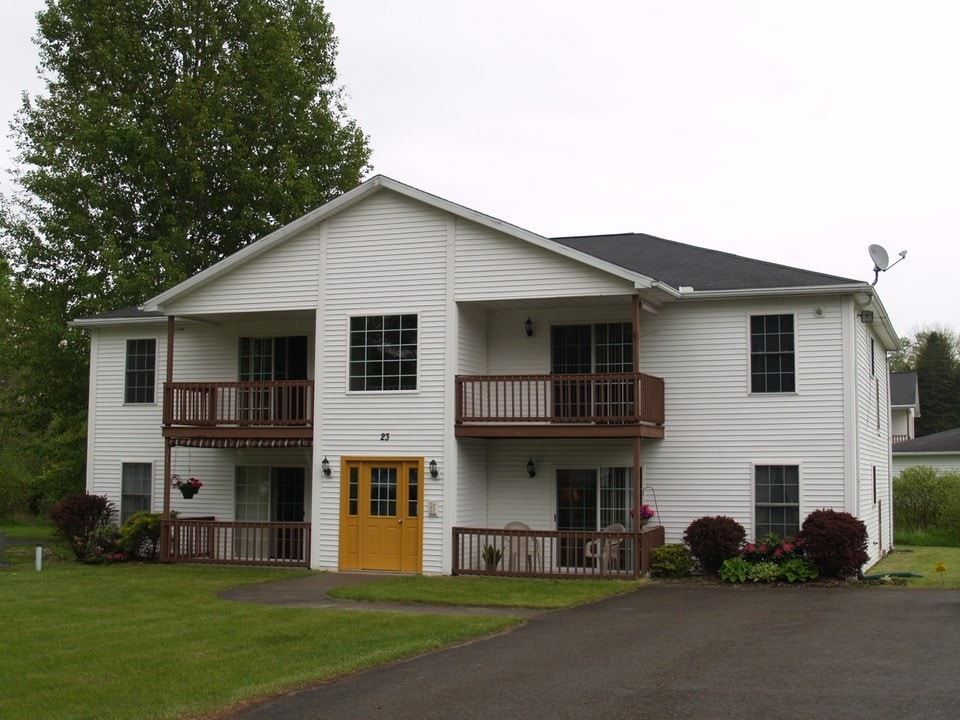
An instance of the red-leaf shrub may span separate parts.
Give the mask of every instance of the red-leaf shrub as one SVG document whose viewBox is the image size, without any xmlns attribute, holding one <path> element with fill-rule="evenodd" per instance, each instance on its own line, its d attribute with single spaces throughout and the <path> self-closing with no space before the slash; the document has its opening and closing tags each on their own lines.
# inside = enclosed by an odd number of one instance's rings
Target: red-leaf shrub
<svg viewBox="0 0 960 720">
<path fill-rule="evenodd" d="M 725 560 L 738 555 L 746 536 L 745 528 L 733 519 L 725 516 L 703 517 L 692 522 L 686 529 L 683 538 L 691 553 L 699 562 L 704 572 L 715 576 Z"/>
<path fill-rule="evenodd" d="M 848 513 L 825 509 L 812 512 L 804 521 L 800 532 L 806 559 L 814 563 L 822 576 L 845 578 L 859 574 L 862 566 L 869 558 L 867 550 L 867 531 L 863 522 Z"/>
<path fill-rule="evenodd" d="M 56 534 L 69 545 L 78 560 L 84 560 L 95 544 L 94 539 L 97 532 L 108 527 L 116 515 L 116 506 L 105 496 L 79 494 L 66 497 L 53 506 L 49 515 L 54 525 Z"/>
</svg>

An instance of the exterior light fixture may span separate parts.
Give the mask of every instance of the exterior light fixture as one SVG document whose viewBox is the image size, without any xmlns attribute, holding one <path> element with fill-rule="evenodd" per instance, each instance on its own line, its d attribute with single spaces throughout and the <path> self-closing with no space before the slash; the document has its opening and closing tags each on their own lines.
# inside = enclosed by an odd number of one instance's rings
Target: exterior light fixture
<svg viewBox="0 0 960 720">
<path fill-rule="evenodd" d="M 865 311 L 860 312 L 858 316 L 861 322 L 867 324 L 874 322 L 874 311 Z"/>
<path fill-rule="evenodd" d="M 527 462 L 526 467 L 529 477 L 534 478 L 536 475 L 536 471 L 534 462 L 531 457 Z"/>
<path fill-rule="evenodd" d="M 322 472 L 325 477 L 330 477 L 332 473 L 329 461 L 325 455 L 321 463 Z"/>
<path fill-rule="evenodd" d="M 524 324 L 525 331 L 527 336 L 530 337 L 533 335 L 533 324 L 532 320 L 528 315 L 528 317 Z"/>
<path fill-rule="evenodd" d="M 438 479 L 438 468 L 436 460 L 432 459 L 429 464 L 429 472 L 432 479 Z"/>
</svg>

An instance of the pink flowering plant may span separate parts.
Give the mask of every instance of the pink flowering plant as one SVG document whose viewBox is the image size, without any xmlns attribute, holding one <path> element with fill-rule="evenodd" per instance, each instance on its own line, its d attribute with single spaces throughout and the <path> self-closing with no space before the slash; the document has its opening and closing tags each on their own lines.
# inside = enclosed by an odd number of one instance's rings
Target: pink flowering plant
<svg viewBox="0 0 960 720">
<path fill-rule="evenodd" d="M 185 488 L 189 489 L 191 488 L 195 491 L 199 490 L 203 484 L 197 477 L 191 477 L 184 479 L 179 475 L 173 475 L 172 478 L 173 482 L 172 483 L 173 487 L 181 490 Z"/>
<path fill-rule="evenodd" d="M 642 521 L 647 521 L 654 517 L 656 513 L 648 504 L 642 504 L 639 509 L 639 516 Z M 635 518 L 635 512 L 632 508 L 629 513 L 631 518 Z"/>
<path fill-rule="evenodd" d="M 770 562 L 781 564 L 790 560 L 804 557 L 802 540 L 793 536 L 787 536 L 782 539 L 772 533 L 759 538 L 753 543 L 746 543 L 742 548 L 741 556 L 749 562 Z"/>
</svg>

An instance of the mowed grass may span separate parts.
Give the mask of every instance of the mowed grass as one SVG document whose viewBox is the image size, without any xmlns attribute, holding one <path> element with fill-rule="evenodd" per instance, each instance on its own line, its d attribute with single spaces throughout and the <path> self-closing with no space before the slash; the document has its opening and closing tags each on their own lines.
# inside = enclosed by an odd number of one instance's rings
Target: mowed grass
<svg viewBox="0 0 960 720">
<path fill-rule="evenodd" d="M 550 609 L 570 607 L 630 591 L 639 587 L 642 581 L 557 580 L 460 576 L 427 577 L 419 576 L 405 576 L 334 589 L 329 595 L 341 599 L 387 602 L 493 607 Z"/>
<path fill-rule="evenodd" d="M 47 556 L 42 572 L 34 571 L 34 546 L 13 546 L 6 553 L 13 567 L 0 570 L 0 679 L 0 717 L 27 720 L 82 718 L 105 720 L 131 718 L 181 718 L 210 713 L 247 700 L 491 633 L 520 622 L 520 618 L 425 615 L 260 606 L 218 600 L 217 591 L 238 585 L 289 578 L 301 573 L 280 570 L 133 564 L 85 566 Z"/>
<path fill-rule="evenodd" d="M 906 587 L 925 588 L 943 588 L 960 589 L 960 548 L 952 547 L 897 546 L 895 550 L 865 573 L 869 576 L 883 575 L 887 573 L 904 572 L 913 572 L 923 576 L 920 578 L 905 578 Z M 938 564 L 942 564 L 946 569 L 942 574 L 935 569 Z"/>
</svg>

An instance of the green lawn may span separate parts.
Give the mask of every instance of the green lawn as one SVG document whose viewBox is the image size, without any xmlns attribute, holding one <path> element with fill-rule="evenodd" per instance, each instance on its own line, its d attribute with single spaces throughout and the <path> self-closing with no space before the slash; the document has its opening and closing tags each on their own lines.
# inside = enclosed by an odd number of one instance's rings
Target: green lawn
<svg viewBox="0 0 960 720">
<path fill-rule="evenodd" d="M 6 553 L 13 567 L 0 570 L 0 639 L 1 717 L 34 720 L 50 718 L 183 718 L 213 712 L 247 699 L 331 677 L 500 630 L 520 622 L 518 618 L 421 615 L 260 606 L 218 600 L 215 593 L 227 587 L 292 577 L 297 571 L 213 567 L 124 564 L 89 567 L 47 556 L 42 572 L 34 571 L 34 546 L 12 546 Z"/>
<path fill-rule="evenodd" d="M 920 588 L 945 588 L 960 589 L 960 547 L 938 547 L 904 546 L 897 545 L 896 551 L 890 554 L 865 573 L 870 576 L 899 572 L 913 572 L 924 576 L 920 578 L 906 578 L 906 586 Z M 946 569 L 942 574 L 936 571 L 936 565 L 941 562 Z"/>
<path fill-rule="evenodd" d="M 430 577 L 406 576 L 335 589 L 329 593 L 332 597 L 355 600 L 476 606 L 516 607 L 547 609 L 570 607 L 636 589 L 643 581 L 558 580 L 457 576 Z"/>
</svg>

